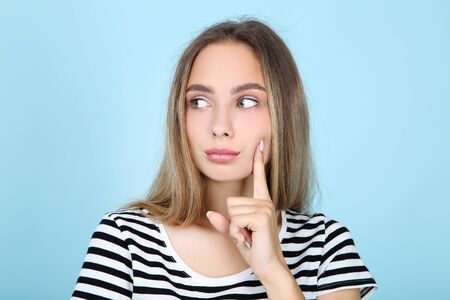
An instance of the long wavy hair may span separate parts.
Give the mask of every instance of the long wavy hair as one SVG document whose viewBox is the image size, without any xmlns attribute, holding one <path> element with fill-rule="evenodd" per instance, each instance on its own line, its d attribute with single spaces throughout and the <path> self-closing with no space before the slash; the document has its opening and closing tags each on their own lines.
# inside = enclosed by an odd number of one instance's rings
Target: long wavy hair
<svg viewBox="0 0 450 300">
<path fill-rule="evenodd" d="M 244 43 L 252 48 L 262 67 L 271 118 L 272 136 L 270 162 L 266 165 L 267 182 L 272 200 L 276 209 L 290 209 L 299 213 L 311 214 L 312 201 L 317 183 L 310 144 L 309 112 L 301 78 L 291 52 L 283 41 L 267 24 L 255 18 L 244 17 L 237 21 L 227 20 L 219 22 L 207 28 L 189 43 L 179 59 L 171 87 L 167 113 L 164 156 L 157 174 L 145 198 L 136 200 L 125 207 L 128 208 L 144 208 L 152 219 L 170 225 L 188 226 L 196 222 L 206 213 L 204 199 L 206 184 L 205 178 L 195 166 L 190 152 L 185 129 L 185 97 L 188 79 L 194 60 L 201 50 L 211 43 L 229 42 Z"/>
</svg>

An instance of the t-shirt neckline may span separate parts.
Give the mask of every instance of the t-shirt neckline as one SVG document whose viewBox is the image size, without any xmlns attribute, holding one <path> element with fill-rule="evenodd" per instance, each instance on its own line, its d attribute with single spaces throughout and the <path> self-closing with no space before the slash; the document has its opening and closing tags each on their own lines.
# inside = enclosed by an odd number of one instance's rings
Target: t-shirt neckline
<svg viewBox="0 0 450 300">
<path fill-rule="evenodd" d="M 199 280 L 204 283 L 219 284 L 225 284 L 235 282 L 249 277 L 253 272 L 250 267 L 240 272 L 233 274 L 221 277 L 211 277 L 203 275 L 190 268 L 178 254 L 175 250 L 165 229 L 164 224 L 158 223 L 162 237 L 169 251 L 171 256 L 175 259 L 176 263 L 181 266 L 183 272 L 184 271 L 193 278 Z M 285 236 L 287 228 L 287 222 L 285 212 L 284 210 L 281 210 L 281 227 L 279 233 L 279 240 L 280 244 Z"/>
</svg>

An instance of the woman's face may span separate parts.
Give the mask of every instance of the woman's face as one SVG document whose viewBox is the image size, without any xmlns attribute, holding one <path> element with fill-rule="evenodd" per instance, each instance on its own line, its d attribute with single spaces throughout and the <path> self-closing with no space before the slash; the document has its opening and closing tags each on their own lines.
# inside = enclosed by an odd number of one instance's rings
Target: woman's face
<svg viewBox="0 0 450 300">
<path fill-rule="evenodd" d="M 264 80 L 260 64 L 250 47 L 241 43 L 226 42 L 207 45 L 196 57 L 189 78 L 185 97 L 186 105 L 186 132 L 194 162 L 201 173 L 210 179 L 220 181 L 242 180 L 252 174 L 254 153 L 261 139 L 264 139 L 264 159 L 265 163 L 269 162 L 271 150 L 271 123 L 267 97 L 264 84 Z M 224 148 L 238 152 L 237 156 L 231 156 L 232 160 L 225 162 L 213 161 L 209 158 L 220 157 L 213 154 L 208 156 L 205 151 L 212 148 Z M 251 84 L 242 88 L 236 87 Z"/>
</svg>

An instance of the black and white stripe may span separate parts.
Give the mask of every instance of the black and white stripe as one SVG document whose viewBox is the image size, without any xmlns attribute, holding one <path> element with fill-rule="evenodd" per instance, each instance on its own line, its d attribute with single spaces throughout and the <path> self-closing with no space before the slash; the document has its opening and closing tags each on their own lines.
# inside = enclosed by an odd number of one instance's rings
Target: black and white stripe
<svg viewBox="0 0 450 300">
<path fill-rule="evenodd" d="M 91 239 L 86 257 L 71 299 L 268 299 L 264 288 L 250 268 L 237 274 L 219 278 L 206 277 L 190 269 L 177 254 L 171 245 L 163 225 L 140 214 L 138 210 L 127 210 L 105 214 Z M 376 291 L 378 287 L 375 281 L 359 256 L 353 240 L 347 228 L 321 214 L 307 215 L 301 214 L 286 209 L 282 214 L 282 226 L 279 237 L 286 262 L 304 294 L 306 299 L 314 299 L 320 295 L 347 288 L 360 288 L 361 299 L 366 299 Z"/>
</svg>

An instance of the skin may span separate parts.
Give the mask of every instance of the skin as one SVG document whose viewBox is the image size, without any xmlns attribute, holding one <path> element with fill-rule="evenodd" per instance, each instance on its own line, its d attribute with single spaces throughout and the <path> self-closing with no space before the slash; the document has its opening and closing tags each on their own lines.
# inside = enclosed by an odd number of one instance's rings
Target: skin
<svg viewBox="0 0 450 300">
<path fill-rule="evenodd" d="M 198 84 L 208 85 L 214 90 L 213 94 L 195 91 L 187 92 L 186 97 L 186 130 L 194 161 L 198 169 L 207 177 L 206 204 L 207 209 L 217 212 L 229 219 L 226 198 L 230 196 L 251 196 L 253 191 L 252 180 L 253 159 L 254 151 L 261 139 L 264 139 L 266 150 L 264 156 L 265 163 L 269 162 L 270 154 L 271 128 L 269 109 L 266 92 L 255 89 L 250 89 L 234 95 L 230 95 L 231 88 L 237 85 L 250 82 L 257 83 L 264 87 L 264 80 L 259 62 L 254 55 L 250 48 L 242 44 L 228 44 L 213 44 L 206 47 L 201 51 L 194 62 L 187 85 Z M 206 159 L 205 150 L 213 147 L 220 148 L 228 148 L 240 152 L 239 157 L 230 163 L 224 164 L 213 163 Z M 199 108 L 193 109 L 190 101 L 194 98 L 202 99 L 193 104 Z"/>
<path fill-rule="evenodd" d="M 199 53 L 194 62 L 187 85 L 200 84 L 210 87 L 214 92 L 196 91 L 188 91 L 185 98 L 186 104 L 186 133 L 195 165 L 207 180 L 205 203 L 208 213 L 198 222 L 197 226 L 214 230 L 235 241 L 238 252 L 265 287 L 270 299 L 304 299 L 302 294 L 284 259 L 279 241 L 280 219 L 280 211 L 275 211 L 267 185 L 264 166 L 269 162 L 271 150 L 271 122 L 266 91 L 256 89 L 249 89 L 232 95 L 230 92 L 235 86 L 247 83 L 257 83 L 264 88 L 264 80 L 260 63 L 250 47 L 240 43 L 227 42 L 208 45 Z M 204 151 L 213 148 L 227 148 L 240 152 L 234 160 L 225 164 L 219 164 L 208 160 Z M 358 289 L 352 289 L 319 296 L 320 300 L 339 299 L 359 299 Z M 263 151 L 258 150 L 261 139 L 264 143 Z M 244 241 L 250 244 L 249 248 L 242 245 Z"/>
</svg>

